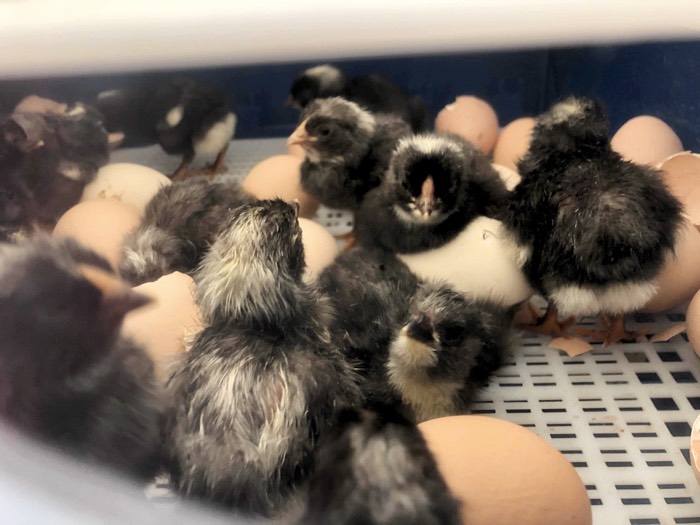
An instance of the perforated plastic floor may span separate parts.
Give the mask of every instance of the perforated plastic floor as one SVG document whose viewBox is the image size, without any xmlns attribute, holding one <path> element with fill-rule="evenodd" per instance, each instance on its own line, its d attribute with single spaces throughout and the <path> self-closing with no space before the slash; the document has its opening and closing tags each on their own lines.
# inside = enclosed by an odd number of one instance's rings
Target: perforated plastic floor
<svg viewBox="0 0 700 525">
<path fill-rule="evenodd" d="M 592 504 L 595 525 L 651 525 L 700 524 L 700 490 L 689 465 L 689 439 L 692 423 L 700 412 L 700 360 L 690 347 L 684 334 L 664 343 L 623 344 L 604 349 L 597 345 L 592 352 L 575 358 L 549 348 L 546 337 L 523 334 L 520 344 L 475 405 L 474 412 L 501 418 L 526 426 L 553 444 L 573 463 L 587 487 Z M 228 155 L 229 175 L 240 177 L 265 157 L 285 153 L 284 139 L 234 141 Z M 178 165 L 178 159 L 165 156 L 158 147 L 118 151 L 113 156 L 113 162 L 139 162 L 169 173 Z M 636 315 L 629 326 L 651 326 L 654 331 L 684 320 L 682 312 L 653 315 Z M 346 231 L 351 225 L 351 216 L 321 208 L 315 218 L 335 233 Z M 590 324 L 595 320 L 585 319 L 581 323 Z"/>
</svg>

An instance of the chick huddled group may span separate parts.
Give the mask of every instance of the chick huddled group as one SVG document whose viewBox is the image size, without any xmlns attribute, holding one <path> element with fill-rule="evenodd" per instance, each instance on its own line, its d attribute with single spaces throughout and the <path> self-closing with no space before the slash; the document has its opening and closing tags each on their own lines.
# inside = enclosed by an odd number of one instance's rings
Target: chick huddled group
<svg viewBox="0 0 700 525">
<path fill-rule="evenodd" d="M 322 65 L 296 79 L 290 97 L 304 110 L 290 143 L 304 147 L 301 186 L 323 204 L 355 212 L 354 244 L 313 280 L 307 277 L 297 205 L 277 200 L 256 200 L 231 179 L 188 178 L 164 187 L 149 202 L 140 226 L 125 238 L 119 268 L 72 241 L 51 239 L 43 234 L 0 246 L 0 414 L 6 421 L 77 456 L 146 477 L 165 469 L 178 493 L 247 514 L 281 517 L 299 523 L 460 524 L 461 506 L 448 489 L 416 424 L 437 417 L 468 413 L 475 394 L 489 379 L 514 342 L 513 315 L 524 299 L 500 292 L 499 283 L 478 283 L 454 269 L 461 263 L 444 257 L 482 219 L 528 285 L 549 300 L 551 314 L 537 326 L 558 330 L 556 310 L 569 315 L 605 314 L 610 343 L 628 336 L 621 317 L 648 301 L 665 256 L 673 251 L 681 222 L 681 208 L 653 169 L 624 160 L 610 148 L 605 112 L 596 101 L 571 96 L 538 118 L 527 154 L 518 165 L 523 181 L 510 192 L 481 150 L 462 138 L 425 132 L 426 107 L 379 76 L 349 80 L 334 68 Z M 76 193 L 107 160 L 107 131 L 90 109 L 81 106 L 46 115 L 15 115 L 0 123 L 1 225 L 10 228 L 39 220 L 45 208 L 41 196 L 59 173 L 68 194 Z M 180 80 L 172 84 L 101 94 L 96 104 L 108 120 L 122 119 L 121 130 L 145 130 L 168 151 L 184 155 L 175 177 L 180 179 L 196 153 L 219 153 L 215 168 L 219 169 L 236 120 L 214 92 Z M 203 328 L 189 339 L 187 352 L 173 361 L 166 385 L 158 385 L 147 353 L 119 331 L 124 316 L 148 301 L 130 288 L 178 270 L 193 275 Z M 53 149 L 77 118 L 98 131 L 81 131 Z M 129 117 L 120 110 L 126 100 L 143 110 Z M 57 129 L 54 135 L 36 133 L 34 122 Z M 427 274 L 420 257 L 433 261 Z"/>
</svg>

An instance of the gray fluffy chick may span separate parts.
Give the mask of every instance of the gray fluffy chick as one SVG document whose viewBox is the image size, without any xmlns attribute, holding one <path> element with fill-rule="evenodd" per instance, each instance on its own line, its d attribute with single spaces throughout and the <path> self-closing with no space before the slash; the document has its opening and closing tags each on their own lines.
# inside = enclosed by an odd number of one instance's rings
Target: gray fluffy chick
<svg viewBox="0 0 700 525">
<path fill-rule="evenodd" d="M 353 102 L 337 97 L 312 101 L 300 117 L 301 122 L 287 142 L 291 145 L 298 144 L 304 148 L 306 157 L 301 167 L 301 182 L 303 189 L 329 208 L 356 210 L 367 192 L 380 184 L 388 165 L 392 150 L 399 139 L 411 133 L 410 127 L 399 118 L 391 115 L 374 115 Z"/>
<path fill-rule="evenodd" d="M 349 408 L 341 414 L 339 424 L 332 437 L 319 448 L 316 460 L 316 469 L 310 481 L 304 517 L 299 521 L 299 525 L 457 525 L 461 523 L 460 504 L 452 495 L 443 479 L 420 431 L 412 424 L 390 409 L 369 412 Z"/>
<path fill-rule="evenodd" d="M 396 256 L 377 250 L 356 248 L 340 255 L 321 275 L 319 281 L 326 294 L 331 298 L 338 314 L 332 326 L 334 335 L 350 360 L 356 363 L 363 378 L 362 387 L 369 407 L 376 403 L 392 406 L 410 420 L 417 422 L 439 417 L 466 413 L 475 393 L 488 382 L 491 375 L 499 366 L 513 339 L 511 324 L 512 312 L 488 301 L 473 299 L 456 291 L 447 284 L 419 280 Z"/>
<path fill-rule="evenodd" d="M 175 271 L 192 274 L 223 226 L 229 211 L 243 204 L 255 200 L 237 182 L 229 180 L 211 182 L 205 177 L 193 177 L 164 186 L 147 205 L 141 225 L 126 237 L 122 250 L 122 259 L 119 265 L 119 274 L 134 285 L 154 281 L 162 276 Z"/>
<path fill-rule="evenodd" d="M 279 200 L 250 203 L 236 210 L 202 262 L 195 279 L 205 328 L 197 334 L 167 384 L 174 403 L 167 417 L 167 448 L 171 457 L 174 480 L 181 495 L 207 500 L 246 513 L 277 515 L 295 500 L 296 489 L 306 478 L 312 466 L 312 454 L 320 437 L 335 423 L 338 406 L 359 406 L 362 398 L 352 370 L 332 341 L 328 327 L 333 311 L 314 285 L 303 282 L 304 260 L 301 232 L 293 207 Z"/>
<path fill-rule="evenodd" d="M 102 464 L 145 478 L 151 477 L 160 465 L 161 439 L 160 432 L 163 398 L 155 380 L 153 363 L 143 349 L 130 340 L 119 336 L 119 330 L 125 314 L 149 302 L 146 297 L 136 293 L 116 277 L 106 260 L 70 240 L 57 240 L 40 235 L 28 242 L 0 246 L 0 418 L 38 438 L 57 446 L 81 459 Z"/>
</svg>

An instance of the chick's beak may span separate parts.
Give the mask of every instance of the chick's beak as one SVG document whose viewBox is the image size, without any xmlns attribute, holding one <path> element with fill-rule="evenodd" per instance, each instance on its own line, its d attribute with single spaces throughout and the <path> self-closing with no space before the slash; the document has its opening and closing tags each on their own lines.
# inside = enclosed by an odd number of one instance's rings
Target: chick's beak
<svg viewBox="0 0 700 525">
<path fill-rule="evenodd" d="M 110 329 L 116 329 L 121 323 L 124 317 L 131 311 L 151 303 L 152 299 L 145 295 L 132 290 L 128 284 L 111 274 L 99 268 L 88 265 L 79 265 L 78 272 L 101 292 L 102 296 L 99 316 L 101 321 Z"/>
<path fill-rule="evenodd" d="M 304 119 L 288 139 L 287 142 L 287 146 L 295 145 L 299 145 L 304 148 L 308 147 L 318 140 L 317 138 L 310 136 L 307 132 L 306 127 L 307 119 Z"/>
<path fill-rule="evenodd" d="M 423 219 L 427 219 L 436 209 L 435 195 L 434 182 L 432 177 L 428 176 L 424 182 L 421 189 L 421 194 L 417 203 L 417 207 Z"/>
<path fill-rule="evenodd" d="M 431 321 L 425 314 L 417 314 L 412 316 L 405 328 L 407 336 L 415 340 L 426 344 L 434 342 L 433 331 L 433 326 Z"/>
</svg>

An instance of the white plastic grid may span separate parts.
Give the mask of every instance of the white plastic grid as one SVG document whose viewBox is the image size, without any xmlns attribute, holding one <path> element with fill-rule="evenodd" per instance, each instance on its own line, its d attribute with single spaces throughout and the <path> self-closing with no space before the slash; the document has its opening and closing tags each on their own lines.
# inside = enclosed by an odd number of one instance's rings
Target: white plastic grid
<svg viewBox="0 0 700 525">
<path fill-rule="evenodd" d="M 595 525 L 653 525 L 700 524 L 700 488 L 689 465 L 689 438 L 691 426 L 700 411 L 700 360 L 690 347 L 684 334 L 664 343 L 638 343 L 618 345 L 607 349 L 595 345 L 593 351 L 575 358 L 549 348 L 547 338 L 525 333 L 513 353 L 475 404 L 474 412 L 501 418 L 527 427 L 557 447 L 574 465 L 586 485 L 592 504 Z M 258 162 L 270 156 L 286 153 L 284 139 L 234 140 L 228 154 L 228 175 L 242 177 Z M 180 160 L 166 155 L 157 147 L 116 151 L 113 162 L 138 162 L 166 172 L 174 170 Z M 655 332 L 685 319 L 683 314 L 677 312 L 652 315 L 635 315 L 629 326 L 650 326 Z M 315 218 L 335 233 L 347 232 L 352 223 L 349 214 L 321 208 Z M 584 319 L 581 324 L 592 324 L 596 320 Z"/>
</svg>

